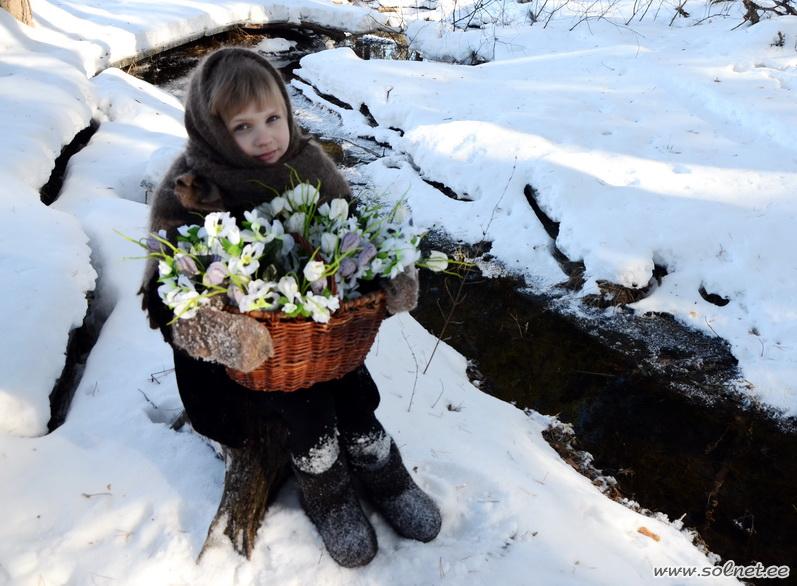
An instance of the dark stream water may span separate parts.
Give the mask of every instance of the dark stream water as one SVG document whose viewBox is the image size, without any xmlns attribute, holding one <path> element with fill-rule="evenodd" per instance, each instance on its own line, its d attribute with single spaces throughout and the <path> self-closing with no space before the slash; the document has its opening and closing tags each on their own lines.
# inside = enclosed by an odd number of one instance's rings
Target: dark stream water
<svg viewBox="0 0 797 586">
<path fill-rule="evenodd" d="M 642 366 L 645 361 L 626 349 L 639 343 L 620 333 L 596 333 L 595 325 L 556 310 L 553 300 L 524 294 L 522 282 L 507 278 L 482 279 L 476 271 L 469 274 L 462 289 L 465 294 L 445 332 L 445 340 L 474 363 L 471 375 L 483 391 L 522 407 L 553 415 L 574 427 L 578 449 L 592 453 L 595 467 L 615 478 L 620 495 L 696 529 L 710 550 L 739 564 L 791 564 L 793 576 L 797 567 L 797 434 L 757 411 L 741 409 L 735 399 L 724 397 L 708 402 L 683 388 L 704 388 L 706 376 L 721 385 L 733 375 L 731 366 L 708 376 L 697 367 L 672 375 Z M 330 44 L 351 46 L 363 58 L 419 58 L 391 39 L 337 35 L 294 29 L 236 30 L 175 49 L 132 66 L 131 73 L 181 96 L 187 74 L 204 54 L 215 47 L 232 44 L 256 45 L 264 35 L 296 41 L 293 51 L 268 57 L 290 78 L 302 55 L 326 48 Z M 412 315 L 430 331 L 439 334 L 459 280 L 424 272 L 420 305 Z M 349 140 L 331 137 L 340 157 L 348 166 L 356 163 Z M 294 105 L 301 124 L 318 135 L 318 124 L 304 114 L 307 102 Z M 689 332 L 695 346 L 709 345 L 732 361 L 726 349 Z M 691 341 L 672 343 L 676 356 Z M 442 239 L 436 247 L 452 250 L 454 245 Z M 674 327 L 672 321 L 662 320 L 657 328 Z M 660 363 L 672 356 L 658 353 Z M 334 120 L 328 127 L 340 126 Z"/>
</svg>

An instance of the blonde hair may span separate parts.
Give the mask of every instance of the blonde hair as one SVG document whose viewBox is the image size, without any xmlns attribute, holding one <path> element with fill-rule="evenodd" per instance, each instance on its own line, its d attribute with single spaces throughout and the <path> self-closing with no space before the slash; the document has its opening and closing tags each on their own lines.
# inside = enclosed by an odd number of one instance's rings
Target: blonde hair
<svg viewBox="0 0 797 586">
<path fill-rule="evenodd" d="M 250 104 L 254 103 L 261 105 L 278 98 L 284 101 L 280 87 L 281 81 L 274 78 L 272 73 L 252 59 L 243 59 L 233 55 L 224 57 L 214 66 L 215 74 L 211 76 L 209 87 L 209 109 L 211 114 L 226 120 L 243 110 Z"/>
</svg>

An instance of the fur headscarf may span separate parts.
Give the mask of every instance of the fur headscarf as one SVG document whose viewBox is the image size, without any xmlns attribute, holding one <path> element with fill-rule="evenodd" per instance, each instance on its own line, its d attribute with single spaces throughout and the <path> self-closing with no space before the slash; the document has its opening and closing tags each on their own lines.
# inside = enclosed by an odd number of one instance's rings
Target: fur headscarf
<svg viewBox="0 0 797 586">
<path fill-rule="evenodd" d="M 186 149 L 171 166 L 158 188 L 151 203 L 150 231 L 166 230 L 170 238 L 174 236 L 175 229 L 181 225 L 200 223 L 197 214 L 225 210 L 239 214 L 273 198 L 275 193 L 259 184 L 268 185 L 280 193 L 293 186 L 293 169 L 302 181 L 314 184 L 320 181 L 321 200 L 327 201 L 337 197 L 351 198 L 351 192 L 348 184 L 322 149 L 301 132 L 294 120 L 290 100 L 280 74 L 267 60 L 255 52 L 244 48 L 223 48 L 208 55 L 200 64 L 192 76 L 186 98 L 185 124 L 188 135 Z M 220 69 L 240 59 L 248 59 L 267 70 L 276 82 L 286 106 L 290 136 L 288 149 L 279 161 L 269 164 L 247 155 L 240 149 L 219 115 L 212 114 L 209 107 L 211 81 Z M 176 181 L 186 174 L 193 174 L 203 186 L 195 200 L 180 199 L 175 192 Z M 143 307 L 147 310 L 155 285 L 154 279 L 157 263 L 150 258 L 140 293 L 144 294 Z"/>
</svg>

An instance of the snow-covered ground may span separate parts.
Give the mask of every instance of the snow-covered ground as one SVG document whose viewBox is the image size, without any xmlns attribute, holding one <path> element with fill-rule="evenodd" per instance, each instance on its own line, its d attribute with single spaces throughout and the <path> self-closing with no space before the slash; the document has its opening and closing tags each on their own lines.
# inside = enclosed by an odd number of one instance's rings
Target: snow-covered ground
<svg viewBox="0 0 797 586">
<path fill-rule="evenodd" d="M 467 383 L 464 358 L 443 344 L 426 375 L 420 373 L 435 342 L 409 315 L 387 319 L 367 362 L 384 395 L 378 415 L 394 434 L 418 480 L 441 504 L 445 523 L 437 541 L 424 545 L 400 540 L 374 515 L 382 551 L 369 567 L 354 571 L 337 568 L 302 513 L 291 484 L 283 491 L 265 519 L 251 563 L 222 546 L 194 564 L 221 492 L 223 465 L 200 436 L 167 427 L 181 406 L 171 374 L 169 348 L 147 326 L 135 295 L 142 268 L 134 249 L 114 232 L 142 235 L 146 227 L 145 186 L 157 180 L 185 140 L 178 100 L 118 70 L 106 66 L 237 23 L 304 22 L 352 31 L 373 30 L 388 17 L 364 8 L 323 0 L 269 2 L 112 0 L 102 3 L 32 0 L 36 27 L 25 28 L 0 9 L 0 212 L 5 220 L 0 236 L 3 321 L 0 356 L 0 584 L 252 584 L 256 583 L 407 584 L 454 583 L 635 584 L 653 582 L 652 566 L 709 564 L 678 525 L 644 517 L 608 499 L 558 457 L 539 435 L 549 421 L 484 395 Z M 373 162 L 365 171 L 377 185 L 399 195 L 407 190 L 417 221 L 468 240 L 492 239 L 494 256 L 544 289 L 565 278 L 549 254 L 551 243 L 522 195 L 525 184 L 533 185 L 547 214 L 562 223 L 557 247 L 586 265 L 588 281 L 582 295 L 593 291 L 599 278 L 634 287 L 648 284 L 653 263 L 666 265 L 670 274 L 637 309 L 665 311 L 730 341 L 756 398 L 788 415 L 797 415 L 797 323 L 793 235 L 797 118 L 791 93 L 795 81 L 797 18 L 784 18 L 729 33 L 737 21 L 714 19 L 694 28 L 642 21 L 630 29 L 599 19 L 569 30 L 580 14 L 563 11 L 545 28 L 520 24 L 527 6 L 505 1 L 504 27 L 444 34 L 441 23 L 411 21 L 437 12 L 408 7 L 404 23 L 426 56 L 481 54 L 493 61 L 477 67 L 432 63 L 362 61 L 345 48 L 305 57 L 300 74 L 308 83 L 355 106 L 341 115 L 344 127 L 392 144 L 396 156 Z M 48 394 L 63 367 L 67 337 L 86 315 L 85 296 L 95 285 L 99 311 L 109 317 L 91 354 L 66 424 L 47 436 Z M 59 201 L 46 208 L 38 197 L 61 147 L 94 118 L 102 123 L 88 146 L 72 159 Z M 419 179 L 416 167 L 424 177 L 445 183 L 471 201 L 451 201 Z M 701 285 L 732 300 L 722 308 L 706 303 L 696 292 Z M 365 103 L 380 126 L 371 129 L 357 112 Z M 662 537 L 659 542 L 638 532 L 642 525 Z M 770 46 L 779 30 L 785 35 L 784 47 Z M 312 99 L 313 88 L 296 83 Z"/>
</svg>

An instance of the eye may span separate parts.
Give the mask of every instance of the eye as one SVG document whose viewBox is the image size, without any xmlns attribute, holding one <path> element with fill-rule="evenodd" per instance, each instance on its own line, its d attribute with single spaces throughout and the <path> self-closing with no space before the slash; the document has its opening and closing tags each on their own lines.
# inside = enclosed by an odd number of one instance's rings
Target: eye
<svg viewBox="0 0 797 586">
<path fill-rule="evenodd" d="M 248 123 L 240 123 L 233 126 L 232 131 L 234 133 L 240 133 L 249 130 L 250 126 Z"/>
<path fill-rule="evenodd" d="M 270 123 L 268 124 L 278 121 L 281 117 L 278 115 L 272 115 L 267 118 L 267 123 Z"/>
</svg>

